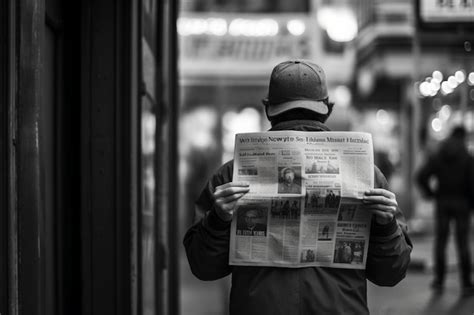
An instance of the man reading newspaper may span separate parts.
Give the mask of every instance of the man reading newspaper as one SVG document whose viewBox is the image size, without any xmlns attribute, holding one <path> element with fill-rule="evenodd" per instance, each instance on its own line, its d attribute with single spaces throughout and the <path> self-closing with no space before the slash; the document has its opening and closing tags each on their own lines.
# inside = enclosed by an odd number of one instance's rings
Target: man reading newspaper
<svg viewBox="0 0 474 315">
<path fill-rule="evenodd" d="M 409 262 L 412 245 L 403 222 L 403 215 L 397 203 L 395 194 L 389 190 L 386 179 L 376 166 L 374 172 L 375 188 L 367 190 L 363 196 L 364 210 L 373 214 L 366 265 L 365 269 L 353 269 L 318 267 L 288 268 L 239 266 L 229 264 L 229 246 L 231 223 L 238 200 L 250 191 L 248 183 L 232 181 L 234 162 L 230 161 L 222 166 L 208 181 L 196 203 L 196 222 L 187 232 L 184 238 L 184 244 L 191 269 L 195 276 L 203 280 L 215 280 L 232 274 L 232 284 L 229 309 L 231 315 L 300 314 L 368 314 L 366 291 L 367 279 L 377 285 L 386 286 L 394 286 L 404 278 Z M 333 111 L 333 103 L 329 101 L 324 70 L 319 66 L 307 60 L 294 60 L 280 63 L 273 70 L 270 80 L 268 97 L 263 101 L 267 116 L 272 125 L 271 131 L 291 130 L 316 132 L 330 130 L 323 124 Z M 349 249 L 352 259 L 357 259 L 354 243 L 354 256 L 348 243 L 339 245 L 341 249 L 341 259 L 349 259 Z M 312 259 L 310 254 L 306 253 L 303 259 Z"/>
</svg>

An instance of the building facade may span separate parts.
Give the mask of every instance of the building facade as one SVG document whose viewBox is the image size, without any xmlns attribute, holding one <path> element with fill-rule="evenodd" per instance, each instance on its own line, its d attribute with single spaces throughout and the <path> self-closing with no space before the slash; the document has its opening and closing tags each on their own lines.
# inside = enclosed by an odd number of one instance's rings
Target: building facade
<svg viewBox="0 0 474 315">
<path fill-rule="evenodd" d="M 174 253 L 177 237 L 173 228 L 176 187 L 176 133 L 177 109 L 176 32 L 175 25 L 177 4 L 173 1 L 77 1 L 72 4 L 65 1 L 21 0 L 17 1 L 2 1 L 0 12 L 0 137 L 0 161 L 2 178 L 0 184 L 0 313 L 16 315 L 29 314 L 178 314 L 177 265 Z"/>
</svg>

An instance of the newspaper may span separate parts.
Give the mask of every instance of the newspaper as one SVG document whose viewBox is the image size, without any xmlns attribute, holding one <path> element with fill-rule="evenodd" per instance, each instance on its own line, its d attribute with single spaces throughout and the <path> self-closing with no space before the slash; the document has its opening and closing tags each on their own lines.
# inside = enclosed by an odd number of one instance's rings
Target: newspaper
<svg viewBox="0 0 474 315">
<path fill-rule="evenodd" d="M 249 182 L 250 190 L 238 203 L 231 228 L 229 264 L 234 265 L 259 266 L 297 267 L 320 266 L 339 268 L 365 269 L 371 222 L 370 212 L 361 209 L 363 192 L 374 187 L 374 170 L 372 137 L 369 133 L 353 132 L 322 132 L 272 131 L 270 132 L 237 134 L 235 147 L 233 181 Z"/>
</svg>

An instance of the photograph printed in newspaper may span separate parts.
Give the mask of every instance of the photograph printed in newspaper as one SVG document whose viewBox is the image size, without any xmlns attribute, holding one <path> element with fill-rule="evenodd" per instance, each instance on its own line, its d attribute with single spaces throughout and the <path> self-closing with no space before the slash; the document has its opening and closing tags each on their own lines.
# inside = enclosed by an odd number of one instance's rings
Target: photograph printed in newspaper
<svg viewBox="0 0 474 315">
<path fill-rule="evenodd" d="M 239 201 L 231 226 L 230 253 L 228 262 L 232 265 L 297 267 L 320 266 L 339 268 L 365 269 L 369 241 L 371 216 L 368 212 L 361 209 L 363 192 L 374 187 L 374 169 L 372 137 L 369 133 L 353 132 L 322 132 L 273 131 L 269 132 L 236 134 L 233 180 L 248 182 L 251 190 Z"/>
</svg>

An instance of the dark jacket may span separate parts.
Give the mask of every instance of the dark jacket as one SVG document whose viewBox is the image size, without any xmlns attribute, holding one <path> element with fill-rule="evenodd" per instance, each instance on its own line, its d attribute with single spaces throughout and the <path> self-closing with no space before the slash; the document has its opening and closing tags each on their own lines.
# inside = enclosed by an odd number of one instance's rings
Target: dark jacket
<svg viewBox="0 0 474 315">
<path fill-rule="evenodd" d="M 382 226 L 373 221 L 367 258 L 366 270 L 343 269 L 319 267 L 295 268 L 232 266 L 228 264 L 229 255 L 230 224 L 219 219 L 215 211 L 212 194 L 216 186 L 232 181 L 233 164 L 231 160 L 222 166 L 209 181 L 196 203 L 196 216 L 198 220 L 186 233 L 184 243 L 189 263 L 193 274 L 201 280 L 216 280 L 232 273 L 232 286 L 230 300 L 230 315 L 318 314 L 368 314 L 366 291 L 366 278 L 380 286 L 393 286 L 404 278 L 409 263 L 412 246 L 407 234 L 406 226 L 402 222 L 403 216 L 400 210 L 397 216 L 398 218 L 387 225 Z M 314 121 L 293 121 L 279 124 L 271 130 L 327 131 L 327 127 Z M 387 181 L 379 170 L 375 167 L 375 179 L 376 187 L 387 188 Z"/>
<path fill-rule="evenodd" d="M 472 158 L 468 152 L 463 140 L 451 136 L 445 140 L 434 154 L 430 155 L 425 163 L 421 166 L 416 175 L 417 182 L 424 196 L 429 197 L 434 197 L 439 200 L 462 200 L 467 201 L 474 192 L 472 191 L 473 171 L 474 170 Z M 430 182 L 432 177 L 437 178 L 437 187 L 432 189 Z"/>
</svg>

